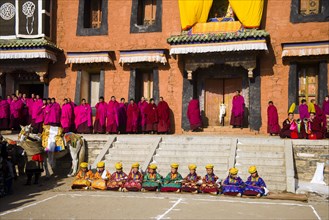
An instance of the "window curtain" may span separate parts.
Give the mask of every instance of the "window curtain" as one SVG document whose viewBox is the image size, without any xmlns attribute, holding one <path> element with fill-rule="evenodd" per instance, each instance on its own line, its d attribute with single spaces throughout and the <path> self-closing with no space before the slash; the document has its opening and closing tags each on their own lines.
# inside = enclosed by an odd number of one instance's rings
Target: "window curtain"
<svg viewBox="0 0 329 220">
<path fill-rule="evenodd" d="M 193 26 L 194 24 L 199 23 L 203 23 L 207 21 L 209 12 L 211 8 L 213 1 L 214 0 L 179 0 L 179 4 L 180 16 L 182 28 L 184 30 L 186 30 Z"/>
<path fill-rule="evenodd" d="M 260 26 L 263 10 L 264 4 L 264 0 L 229 0 L 229 2 L 235 14 L 238 18 L 241 23 L 247 28 L 257 28 Z"/>
</svg>

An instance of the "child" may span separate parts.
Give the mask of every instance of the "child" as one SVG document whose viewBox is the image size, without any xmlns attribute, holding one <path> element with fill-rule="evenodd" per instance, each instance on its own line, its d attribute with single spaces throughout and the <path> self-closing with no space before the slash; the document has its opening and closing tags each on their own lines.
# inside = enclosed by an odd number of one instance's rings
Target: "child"
<svg viewBox="0 0 329 220">
<path fill-rule="evenodd" d="M 93 178 L 93 174 L 92 171 L 88 170 L 88 163 L 84 162 L 83 161 L 80 165 L 80 170 L 76 176 L 71 188 L 74 189 L 87 189 L 91 186 L 91 182 Z"/>
<path fill-rule="evenodd" d="M 213 170 L 214 166 L 211 164 L 209 164 L 205 166 L 207 174 L 205 176 L 202 180 L 202 184 L 200 187 L 200 191 L 203 193 L 209 193 L 213 195 L 217 195 L 219 191 L 220 183 L 219 178 L 214 174 Z"/>
<path fill-rule="evenodd" d="M 240 197 L 242 195 L 243 191 L 245 185 L 241 178 L 237 175 L 238 173 L 238 169 L 234 167 L 229 170 L 229 174 L 228 176 L 223 183 L 222 187 L 223 191 L 222 193 L 225 195 L 236 196 Z"/>
<path fill-rule="evenodd" d="M 139 163 L 134 163 L 132 166 L 130 173 L 128 175 L 128 179 L 124 186 L 123 191 L 127 192 L 128 191 L 140 191 L 142 187 L 141 182 L 142 184 L 143 179 L 143 175 L 142 174 L 139 170 Z"/>
<path fill-rule="evenodd" d="M 199 182 L 201 179 L 201 177 L 197 175 L 196 170 L 197 166 L 194 164 L 190 164 L 188 167 L 190 171 L 190 172 L 184 179 L 182 183 L 182 190 L 183 192 L 187 192 L 198 193 L 199 187 Z"/>
<path fill-rule="evenodd" d="M 156 172 L 157 166 L 154 164 L 150 164 L 148 168 L 148 173 L 144 176 L 143 181 L 142 187 L 142 191 L 159 191 L 159 190 L 161 187 L 162 180 L 162 176 Z"/>
<path fill-rule="evenodd" d="M 111 174 L 106 170 L 105 169 L 105 163 L 101 161 L 97 165 L 97 170 L 95 174 L 94 175 L 93 183 L 92 184 L 92 188 L 94 189 L 105 190 L 107 189 L 106 184 L 108 179 L 110 178 Z"/>
<path fill-rule="evenodd" d="M 251 175 L 250 175 L 245 183 L 246 185 L 246 187 L 243 194 L 249 196 L 255 196 L 260 197 L 264 195 L 265 195 L 265 191 L 266 185 L 262 178 L 260 176 L 259 178 L 258 172 L 256 166 L 251 166 L 248 171 Z"/>
<path fill-rule="evenodd" d="M 162 185 L 161 192 L 180 192 L 181 187 L 181 183 L 183 179 L 181 175 L 177 172 L 178 170 L 179 165 L 175 163 L 172 163 L 171 166 L 171 172 L 165 177 L 163 187 Z"/>
<path fill-rule="evenodd" d="M 124 187 L 125 182 L 127 179 L 127 175 L 123 171 L 122 163 L 120 162 L 119 162 L 115 164 L 115 166 L 116 172 L 113 173 L 110 178 L 107 184 L 107 188 L 108 190 L 117 191 L 122 191 L 123 185 Z"/>
</svg>

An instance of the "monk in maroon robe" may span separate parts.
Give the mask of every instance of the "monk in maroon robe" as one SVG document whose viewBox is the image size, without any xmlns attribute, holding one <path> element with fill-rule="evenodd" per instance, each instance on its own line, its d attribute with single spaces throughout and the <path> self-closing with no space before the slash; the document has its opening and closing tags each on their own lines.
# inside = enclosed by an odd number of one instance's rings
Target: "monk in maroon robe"
<svg viewBox="0 0 329 220">
<path fill-rule="evenodd" d="M 148 104 L 143 96 L 142 98 L 141 96 L 141 100 L 138 104 L 139 111 L 140 113 L 139 120 L 139 124 L 141 132 L 144 133 L 146 130 L 146 109 L 148 105 Z"/>
<path fill-rule="evenodd" d="M 126 132 L 129 133 L 137 133 L 138 127 L 139 109 L 137 105 L 134 101 L 134 99 L 131 99 L 127 109 L 127 119 Z"/>
<path fill-rule="evenodd" d="M 170 130 L 170 109 L 166 101 L 163 100 L 163 97 L 160 97 L 157 109 L 158 121 L 157 132 L 160 133 L 168 133 Z"/>
<path fill-rule="evenodd" d="M 111 134 L 115 134 L 118 133 L 118 127 L 119 123 L 118 112 L 119 104 L 116 100 L 115 96 L 112 96 L 110 101 L 109 102 L 107 106 L 107 123 L 106 132 Z"/>
<path fill-rule="evenodd" d="M 20 125 L 26 126 L 29 122 L 30 125 L 29 118 L 29 112 L 27 104 L 28 100 L 28 98 L 27 98 L 25 93 L 24 93 L 21 98 L 20 100 L 22 101 L 23 105 L 22 113 L 21 118 Z"/>
<path fill-rule="evenodd" d="M 326 96 L 324 101 L 323 102 L 322 106 L 323 116 L 323 124 L 325 135 L 328 139 L 329 137 L 329 96 Z"/>
<path fill-rule="evenodd" d="M 145 112 L 146 114 L 146 132 L 154 134 L 157 130 L 157 126 L 158 120 L 157 111 L 157 107 L 153 98 L 152 99 L 151 97 L 150 102 L 146 108 Z"/>
<path fill-rule="evenodd" d="M 102 134 L 106 132 L 106 125 L 107 107 L 107 103 L 104 102 L 104 97 L 100 97 L 98 102 L 95 107 L 96 109 L 96 116 L 94 124 L 94 133 L 97 133 Z"/>
<path fill-rule="evenodd" d="M 43 129 L 43 125 L 45 118 L 45 113 L 47 105 L 47 99 L 42 99 L 44 100 L 37 100 L 34 106 L 33 116 L 34 118 L 34 127 L 33 125 L 34 130 L 38 133 L 42 133 Z"/>
<path fill-rule="evenodd" d="M 243 128 L 243 124 L 244 110 L 245 105 L 243 96 L 240 95 L 240 91 L 238 90 L 237 90 L 235 95 L 232 100 L 232 109 L 230 123 L 233 127 L 233 128 L 240 127 L 241 129 Z"/>
<path fill-rule="evenodd" d="M 39 95 L 36 95 L 36 97 L 32 107 L 32 118 L 31 116 L 32 123 L 32 127 L 37 131 L 39 131 L 39 126 L 41 125 L 37 124 L 36 125 L 36 120 L 38 113 L 39 109 L 42 108 L 43 104 L 43 100 L 42 99 L 41 100 Z M 42 123 L 43 123 L 44 117 L 43 115 L 42 119 Z M 45 98 L 45 104 L 47 100 Z M 41 126 L 42 128 L 42 125 Z"/>
<path fill-rule="evenodd" d="M 194 131 L 202 130 L 202 121 L 200 112 L 199 101 L 198 99 L 192 99 L 189 103 L 187 112 L 187 116 L 189 121 L 191 130 Z"/>
<path fill-rule="evenodd" d="M 63 132 L 66 133 L 70 132 L 70 131 L 72 127 L 71 122 L 72 124 L 72 120 L 73 114 L 72 105 L 69 103 L 67 98 L 65 98 L 62 106 L 61 119 L 61 125 L 63 129 Z"/>
<path fill-rule="evenodd" d="M 32 92 L 31 97 L 32 98 L 28 98 L 26 104 L 28 111 L 28 124 L 32 124 L 33 126 L 34 122 L 32 118 L 33 116 L 33 111 L 34 105 L 36 98 L 34 94 Z"/>
<path fill-rule="evenodd" d="M 59 128 L 60 124 L 61 114 L 61 109 L 59 104 L 57 103 L 55 98 L 52 98 L 51 101 L 51 103 L 47 105 L 45 111 L 45 116 L 44 123 L 45 125 L 58 126 Z"/>
<path fill-rule="evenodd" d="M 8 129 L 10 112 L 10 106 L 6 99 L 4 101 L 0 95 L 0 130 L 6 130 Z"/>
<path fill-rule="evenodd" d="M 72 111 L 71 126 L 70 130 L 71 132 L 75 132 L 75 117 L 74 110 L 76 106 L 76 105 L 70 98 L 66 98 L 68 99 L 68 102 L 71 106 Z"/>
<path fill-rule="evenodd" d="M 308 123 L 308 127 L 310 131 L 310 134 L 308 135 L 308 139 L 323 139 L 324 137 L 324 135 L 322 126 L 323 120 L 317 117 L 315 112 L 310 112 L 310 117 Z"/>
<path fill-rule="evenodd" d="M 303 99 L 301 101 L 301 105 L 300 103 L 299 108 L 300 119 L 302 120 L 306 118 L 307 119 L 308 119 L 310 115 L 308 109 L 308 104 L 307 106 L 306 101 L 307 100 Z"/>
<path fill-rule="evenodd" d="M 280 132 L 280 128 L 278 120 L 278 114 L 277 109 L 274 105 L 272 101 L 269 101 L 267 111 L 268 121 L 267 132 L 271 135 L 278 135 Z"/>
<path fill-rule="evenodd" d="M 119 126 L 118 131 L 119 129 L 120 134 L 122 134 L 126 132 L 127 116 L 127 106 L 125 102 L 125 99 L 123 98 L 121 98 L 119 105 L 118 112 Z"/>
<path fill-rule="evenodd" d="M 293 113 L 289 113 L 288 116 L 288 118 L 284 120 L 281 131 L 280 132 L 280 137 L 283 138 L 302 139 L 304 139 L 306 136 L 305 125 L 303 121 L 299 119 L 297 120 L 294 119 L 294 115 Z"/>
<path fill-rule="evenodd" d="M 22 112 L 24 104 L 23 103 L 20 99 L 19 101 L 17 96 L 14 96 L 12 101 L 10 105 L 10 128 L 13 130 L 19 130 L 20 128 L 20 124 L 22 116 Z"/>
<path fill-rule="evenodd" d="M 75 119 L 75 126 L 77 133 L 86 134 L 92 133 L 92 111 L 91 107 L 88 103 L 87 104 L 85 99 L 81 99 L 81 104 L 74 109 Z"/>
</svg>

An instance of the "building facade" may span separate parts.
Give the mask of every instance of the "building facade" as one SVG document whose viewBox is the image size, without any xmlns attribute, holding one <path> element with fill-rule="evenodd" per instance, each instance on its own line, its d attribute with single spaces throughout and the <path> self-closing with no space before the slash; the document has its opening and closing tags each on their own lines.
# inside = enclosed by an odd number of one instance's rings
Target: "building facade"
<svg viewBox="0 0 329 220">
<path fill-rule="evenodd" d="M 6 0 L 0 2 L 0 58 L 1 90 L 3 96 L 19 91 L 30 94 L 37 93 L 45 97 L 55 97 L 60 101 L 67 96 L 78 104 L 83 97 L 94 106 L 101 95 L 108 101 L 112 95 L 127 99 L 133 98 L 137 100 L 143 96 L 157 100 L 162 96 L 168 103 L 171 109 L 172 132 L 178 133 L 189 129 L 186 113 L 188 103 L 191 98 L 199 98 L 204 127 L 229 126 L 230 111 L 232 99 L 235 90 L 241 90 L 246 102 L 245 127 L 265 133 L 267 124 L 267 104 L 270 99 L 278 107 L 280 122 L 286 117 L 288 106 L 293 102 L 298 102 L 301 98 L 316 99 L 320 104 L 328 92 L 329 28 L 329 6 L 327 1 L 313 0 L 259 0 L 260 8 L 258 28 L 249 26 L 245 23 L 251 15 L 244 15 L 232 0 L 213 0 L 209 7 L 205 21 L 197 23 L 190 29 L 183 27 L 184 7 L 189 7 L 178 0 L 132 0 L 122 1 L 100 0 L 79 0 L 75 1 L 53 0 Z M 226 104 L 227 113 L 221 125 L 219 121 L 219 104 Z M 234 18 L 226 22 L 211 22 L 205 23 L 208 19 L 217 17 Z M 229 1 L 235 12 L 239 13 L 227 15 Z"/>
</svg>

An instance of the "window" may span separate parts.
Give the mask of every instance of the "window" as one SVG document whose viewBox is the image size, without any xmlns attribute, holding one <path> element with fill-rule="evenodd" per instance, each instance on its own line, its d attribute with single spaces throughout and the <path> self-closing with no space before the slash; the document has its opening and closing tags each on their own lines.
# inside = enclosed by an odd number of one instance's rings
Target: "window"
<svg viewBox="0 0 329 220">
<path fill-rule="evenodd" d="M 225 17 L 228 11 L 229 5 L 229 1 L 227 0 L 220 0 L 216 1 L 213 1 L 213 3 L 209 13 L 208 19 L 213 18 L 218 18 Z"/>
<path fill-rule="evenodd" d="M 290 20 L 292 23 L 313 22 L 324 22 L 329 21 L 329 1 L 327 0 L 291 0 L 291 9 Z"/>
<path fill-rule="evenodd" d="M 155 23 L 156 15 L 156 0 L 138 0 L 138 6 L 137 25 L 151 25 Z"/>
<path fill-rule="evenodd" d="M 319 64 L 302 64 L 304 65 L 299 65 L 298 74 L 298 102 L 299 104 L 302 99 L 306 99 L 308 103 L 309 102 L 313 99 L 318 100 L 318 68 Z"/>
<path fill-rule="evenodd" d="M 84 15 L 84 28 L 99 28 L 101 27 L 102 13 L 102 0 L 85 0 Z"/>
<path fill-rule="evenodd" d="M 139 99 L 143 96 L 148 100 L 151 98 L 153 98 L 153 70 L 152 68 L 148 68 L 146 69 L 137 69 L 136 72 L 136 94 L 136 100 L 141 100 Z"/>
</svg>

